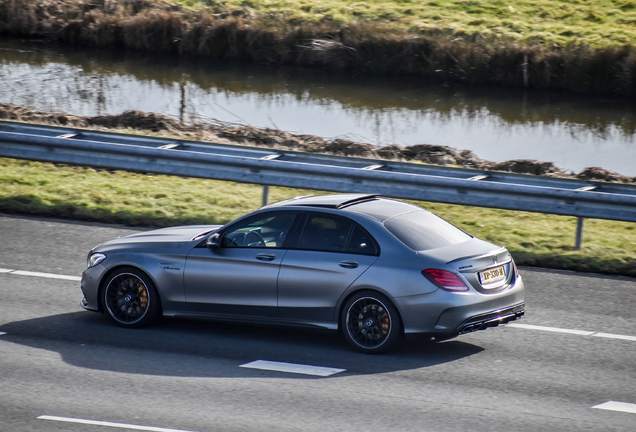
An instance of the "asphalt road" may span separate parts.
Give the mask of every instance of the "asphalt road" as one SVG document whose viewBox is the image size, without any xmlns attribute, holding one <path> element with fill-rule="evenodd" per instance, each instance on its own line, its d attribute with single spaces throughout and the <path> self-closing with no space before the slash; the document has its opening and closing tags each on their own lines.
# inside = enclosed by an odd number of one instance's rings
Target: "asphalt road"
<svg viewBox="0 0 636 432">
<path fill-rule="evenodd" d="M 0 215 L 0 431 L 106 431 L 110 430 L 273 431 L 636 431 L 636 279 L 521 268 L 526 285 L 527 315 L 517 323 L 538 327 L 505 326 L 434 344 L 410 339 L 396 352 L 377 357 L 351 351 L 339 334 L 331 332 L 166 319 L 152 329 L 126 330 L 112 325 L 105 316 L 81 310 L 78 280 L 54 279 L 51 275 L 80 276 L 88 250 L 102 241 L 135 231 L 127 228 Z M 326 377 L 240 367 L 258 360 L 346 369 Z M 618 411 L 592 408 L 613 401 Z"/>
</svg>

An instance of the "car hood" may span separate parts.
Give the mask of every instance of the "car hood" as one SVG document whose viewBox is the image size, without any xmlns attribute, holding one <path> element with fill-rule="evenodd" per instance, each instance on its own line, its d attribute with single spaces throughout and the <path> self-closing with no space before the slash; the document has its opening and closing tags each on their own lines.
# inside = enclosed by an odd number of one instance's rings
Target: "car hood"
<svg viewBox="0 0 636 432">
<path fill-rule="evenodd" d="M 180 226 L 160 229 L 142 232 L 114 239 L 103 244 L 100 246 L 108 246 L 133 243 L 180 243 L 189 242 L 194 240 L 216 230 L 223 225 L 194 225 L 192 226 Z"/>
</svg>

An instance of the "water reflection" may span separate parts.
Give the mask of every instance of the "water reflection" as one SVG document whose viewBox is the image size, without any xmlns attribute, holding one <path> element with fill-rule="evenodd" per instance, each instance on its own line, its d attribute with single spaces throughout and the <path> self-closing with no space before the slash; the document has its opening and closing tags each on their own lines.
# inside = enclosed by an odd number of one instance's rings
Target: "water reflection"
<svg viewBox="0 0 636 432">
<path fill-rule="evenodd" d="M 330 138 L 346 137 L 379 145 L 438 144 L 473 150 L 482 158 L 495 161 L 519 158 L 529 158 L 555 162 L 560 168 L 577 172 L 588 166 L 600 166 L 631 176 L 636 175 L 636 168 L 631 161 L 636 160 L 636 106 L 623 100 L 574 97 L 561 94 L 512 92 L 495 89 L 473 90 L 446 88 L 414 79 L 379 79 L 371 77 L 337 77 L 321 71 L 239 64 L 223 64 L 202 60 L 168 58 L 140 53 L 109 51 L 84 51 L 0 40 L 0 102 L 31 106 L 37 109 L 80 115 L 117 114 L 130 109 L 167 114 L 188 123 L 217 119 L 223 121 L 271 127 Z"/>
</svg>

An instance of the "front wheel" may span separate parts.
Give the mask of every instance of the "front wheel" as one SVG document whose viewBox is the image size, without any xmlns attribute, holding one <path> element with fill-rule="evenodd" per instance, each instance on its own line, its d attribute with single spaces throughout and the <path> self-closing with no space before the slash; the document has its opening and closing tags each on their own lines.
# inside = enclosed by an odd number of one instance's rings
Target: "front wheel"
<svg viewBox="0 0 636 432">
<path fill-rule="evenodd" d="M 160 300 L 154 284 L 145 274 L 134 268 L 122 268 L 108 276 L 103 293 L 103 302 L 105 310 L 118 325 L 125 327 L 141 327 L 149 324 L 156 320 L 161 312 Z"/>
<path fill-rule="evenodd" d="M 384 295 L 370 291 L 358 293 L 348 300 L 343 309 L 341 319 L 341 327 L 348 343 L 360 352 L 374 354 L 384 352 L 396 346 L 403 336 L 403 326 L 397 310 Z"/>
</svg>

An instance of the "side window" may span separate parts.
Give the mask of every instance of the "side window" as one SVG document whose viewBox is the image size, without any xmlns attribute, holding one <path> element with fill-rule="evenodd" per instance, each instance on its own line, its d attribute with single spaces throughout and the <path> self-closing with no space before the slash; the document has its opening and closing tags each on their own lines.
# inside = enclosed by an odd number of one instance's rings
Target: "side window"
<svg viewBox="0 0 636 432">
<path fill-rule="evenodd" d="M 223 247 L 246 247 L 269 248 L 281 248 L 293 222 L 297 215 L 295 212 L 269 212 L 257 215 L 237 223 L 225 231 L 221 245 Z"/>
<path fill-rule="evenodd" d="M 345 252 L 351 253 L 369 255 L 378 255 L 378 249 L 375 240 L 365 231 L 356 224 L 354 227 Z"/>
<path fill-rule="evenodd" d="M 310 250 L 340 252 L 344 251 L 353 223 L 350 220 L 328 214 L 313 213 L 309 214 L 302 230 L 298 244 L 298 248 Z"/>
</svg>

